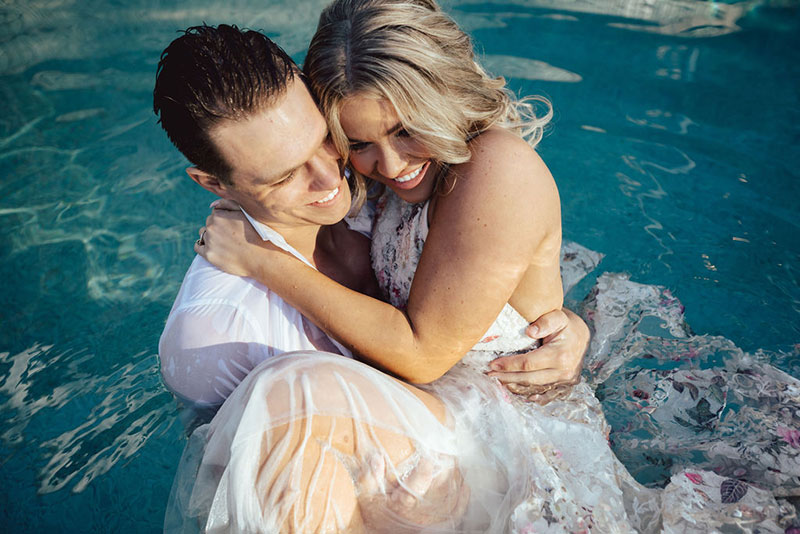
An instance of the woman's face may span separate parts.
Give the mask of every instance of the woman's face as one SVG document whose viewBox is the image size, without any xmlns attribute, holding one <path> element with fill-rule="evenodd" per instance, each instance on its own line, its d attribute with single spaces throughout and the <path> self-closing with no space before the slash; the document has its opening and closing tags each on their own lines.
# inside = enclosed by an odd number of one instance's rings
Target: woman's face
<svg viewBox="0 0 800 534">
<path fill-rule="evenodd" d="M 434 192 L 437 165 L 425 147 L 405 130 L 392 104 L 385 100 L 366 96 L 355 95 L 344 99 L 340 114 L 341 125 L 350 143 L 350 162 L 356 171 L 391 188 L 400 198 L 410 203 L 425 202 Z"/>
</svg>

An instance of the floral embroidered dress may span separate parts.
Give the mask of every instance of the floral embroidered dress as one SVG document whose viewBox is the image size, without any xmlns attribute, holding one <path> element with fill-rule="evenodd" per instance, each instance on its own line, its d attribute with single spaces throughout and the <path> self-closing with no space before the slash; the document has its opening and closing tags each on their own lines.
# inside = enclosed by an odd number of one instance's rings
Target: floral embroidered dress
<svg viewBox="0 0 800 534">
<path fill-rule="evenodd" d="M 594 376 L 574 387 L 569 397 L 541 406 L 521 401 L 483 373 L 496 356 L 529 348 L 532 341 L 523 334 L 527 323 L 508 303 L 482 339 L 464 359 L 428 389 L 446 403 L 465 440 L 492 442 L 493 466 L 508 464 L 509 487 L 524 488 L 513 495 L 503 529 L 485 532 L 604 532 L 784 532 L 794 521 L 794 507 L 775 496 L 797 495 L 800 476 L 800 382 L 779 370 L 744 357 L 722 361 L 717 369 L 698 370 L 696 363 L 730 353 L 730 347 L 689 336 L 677 301 L 658 287 L 637 285 L 621 275 L 603 275 L 585 305 L 584 315 L 595 331 L 587 362 Z M 378 283 L 393 305 L 404 308 L 427 235 L 428 203 L 408 204 L 388 190 L 378 200 L 372 240 L 372 260 Z M 607 406 L 614 407 L 614 418 L 629 417 L 621 429 L 610 434 L 621 457 L 645 472 L 667 456 L 674 456 L 659 482 L 665 489 L 652 489 L 639 484 L 613 453 L 608 441 L 610 429 L 593 388 L 600 388 Z M 562 250 L 562 271 L 565 293 L 600 261 L 601 256 L 575 244 L 565 244 Z M 655 318 L 667 337 L 654 338 L 642 332 L 646 317 Z M 725 403 L 735 399 L 741 407 L 724 417 Z M 666 367 L 677 359 L 691 365 Z M 518 444 L 516 449 L 501 446 L 504 440 Z"/>
</svg>

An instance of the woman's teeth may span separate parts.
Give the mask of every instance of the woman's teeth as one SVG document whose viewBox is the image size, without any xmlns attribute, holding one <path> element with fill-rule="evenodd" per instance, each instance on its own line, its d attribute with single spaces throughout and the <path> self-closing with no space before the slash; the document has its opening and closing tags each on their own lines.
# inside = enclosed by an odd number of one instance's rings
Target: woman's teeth
<svg viewBox="0 0 800 534">
<path fill-rule="evenodd" d="M 423 164 L 423 166 L 412 172 L 404 176 L 393 179 L 395 181 L 399 183 L 402 183 L 407 182 L 417 177 L 418 175 L 421 171 L 424 166 Z"/>
<path fill-rule="evenodd" d="M 318 201 L 315 202 L 315 204 L 320 204 L 328 202 L 334 198 L 335 198 L 339 191 L 339 187 L 335 188 L 332 192 L 322 199 Z"/>
</svg>

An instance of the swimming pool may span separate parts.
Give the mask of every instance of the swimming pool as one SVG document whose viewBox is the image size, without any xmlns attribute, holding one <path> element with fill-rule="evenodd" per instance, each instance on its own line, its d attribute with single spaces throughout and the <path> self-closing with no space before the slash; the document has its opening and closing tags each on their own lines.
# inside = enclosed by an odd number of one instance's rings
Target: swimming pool
<svg viewBox="0 0 800 534">
<path fill-rule="evenodd" d="M 0 459 L 0 523 L 8 532 L 159 532 L 171 480 L 185 440 L 177 409 L 160 382 L 155 351 L 161 328 L 191 256 L 193 239 L 212 199 L 182 174 L 185 163 L 155 122 L 150 101 L 157 56 L 179 29 L 201 22 L 230 22 L 264 30 L 300 61 L 324 1 L 58 2 L 11 0 L 0 7 L 5 36 L 0 39 L 0 90 L 5 104 L 0 126 L 0 204 L 4 298 L 0 313 Z M 598 271 L 629 272 L 633 281 L 667 286 L 686 307 L 686 319 L 695 331 L 725 337 L 747 351 L 765 350 L 774 363 L 800 377 L 800 321 L 798 187 L 800 96 L 800 14 L 796 2 L 598 1 L 507 0 L 500 2 L 460 0 L 443 4 L 475 38 L 490 70 L 507 76 L 520 93 L 546 94 L 556 106 L 556 121 L 539 149 L 560 185 L 565 236 L 606 255 Z M 581 300 L 594 280 L 590 276 L 569 297 Z"/>
</svg>

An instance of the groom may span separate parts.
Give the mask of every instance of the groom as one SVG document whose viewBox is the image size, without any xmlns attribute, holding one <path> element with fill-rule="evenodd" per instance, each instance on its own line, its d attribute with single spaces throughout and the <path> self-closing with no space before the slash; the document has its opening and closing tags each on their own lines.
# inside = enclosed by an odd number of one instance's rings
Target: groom
<svg viewBox="0 0 800 534">
<path fill-rule="evenodd" d="M 275 229 L 296 252 L 327 276 L 354 290 L 375 295 L 376 287 L 369 260 L 369 240 L 342 222 L 350 207 L 350 191 L 340 169 L 340 159 L 328 137 L 327 125 L 295 64 L 286 53 L 261 33 L 224 25 L 191 27 L 166 48 L 159 63 L 154 94 L 154 110 L 171 141 L 193 165 L 186 171 L 197 184 L 220 197 L 238 202 L 260 234 Z M 162 374 L 167 387 L 190 404 L 214 408 L 222 403 L 249 371 L 265 359 L 287 351 L 311 349 L 347 352 L 269 289 L 255 281 L 224 273 L 197 256 L 188 270 L 158 345 Z M 508 359 L 504 371 L 519 375 L 520 382 L 539 383 L 542 369 L 553 366 L 561 370 L 558 386 L 576 383 L 589 331 L 575 314 L 553 312 L 534 323 L 546 343 L 537 350 Z M 550 397 L 546 392 L 536 396 L 537 400 Z"/>
</svg>

